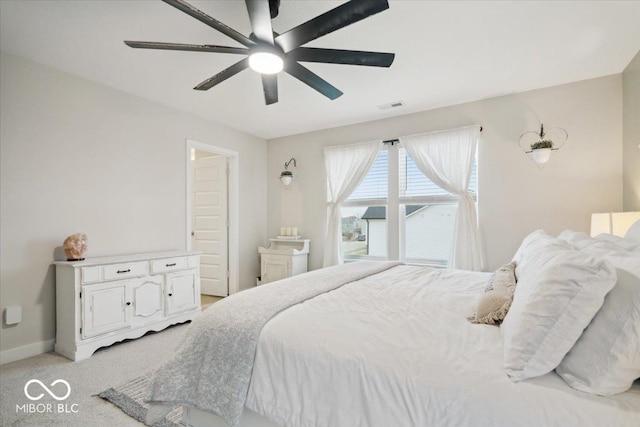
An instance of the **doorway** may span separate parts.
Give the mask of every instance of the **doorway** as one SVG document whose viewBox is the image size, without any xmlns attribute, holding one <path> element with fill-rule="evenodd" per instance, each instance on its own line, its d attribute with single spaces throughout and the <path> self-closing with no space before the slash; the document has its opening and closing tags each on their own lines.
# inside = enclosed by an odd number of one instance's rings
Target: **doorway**
<svg viewBox="0 0 640 427">
<path fill-rule="evenodd" d="M 201 294 L 210 296 L 225 297 L 237 291 L 237 187 L 237 153 L 187 139 L 187 201 L 186 205 L 187 217 L 187 249 L 200 252 L 200 272 Z"/>
</svg>

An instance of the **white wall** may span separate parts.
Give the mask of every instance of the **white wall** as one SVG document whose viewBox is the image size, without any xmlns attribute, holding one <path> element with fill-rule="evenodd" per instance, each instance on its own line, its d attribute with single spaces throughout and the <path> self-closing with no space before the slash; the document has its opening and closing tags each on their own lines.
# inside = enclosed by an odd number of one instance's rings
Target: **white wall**
<svg viewBox="0 0 640 427">
<path fill-rule="evenodd" d="M 387 224 L 386 220 L 378 219 L 368 220 L 367 241 L 369 246 L 368 249 L 368 254 L 371 256 L 386 257 L 387 253 Z"/>
<path fill-rule="evenodd" d="M 326 207 L 326 188 L 323 155 L 324 146 L 347 144 L 374 139 L 387 139 L 405 135 L 475 124 L 484 126 L 483 139 L 479 149 L 479 217 L 485 260 L 485 269 L 491 270 L 510 260 L 522 239 L 528 232 L 541 227 L 551 233 L 558 233 L 565 228 L 588 231 L 591 213 L 620 210 L 622 206 L 622 78 L 620 74 L 600 78 L 376 121 L 275 139 L 268 142 L 268 233 L 275 236 L 281 223 L 296 226 L 304 236 L 311 239 L 310 269 L 321 267 L 325 235 Z M 548 128 L 559 126 L 568 130 L 569 140 L 542 171 L 517 146 L 518 136 L 524 131 L 539 129 L 539 120 Z M 298 165 L 293 182 L 287 189 L 277 180 L 284 164 L 290 157 L 295 157 Z"/>
<path fill-rule="evenodd" d="M 629 65 L 627 66 L 622 74 L 623 86 L 623 163 L 624 167 L 623 188 L 623 206 L 625 211 L 640 211 L 640 53 L 639 51 Z"/>
<path fill-rule="evenodd" d="M 447 261 L 450 254 L 453 234 L 455 225 L 455 217 L 457 209 L 455 205 L 445 204 L 434 204 L 415 212 L 406 218 L 405 226 L 406 258 L 422 258 Z"/>
<path fill-rule="evenodd" d="M 88 257 L 186 248 L 185 226 L 186 138 L 238 151 L 240 174 L 240 286 L 246 288 L 254 285 L 259 272 L 257 247 L 266 240 L 266 164 L 266 141 L 231 129 L 17 57 L 3 53 L 0 60 L 1 242 L 1 274 L 0 299 L 3 308 L 9 305 L 23 305 L 23 322 L 16 326 L 2 326 L 0 349 L 5 350 L 53 339 L 55 331 L 55 274 L 52 265 L 54 250 L 70 233 L 83 232 L 88 235 Z"/>
</svg>

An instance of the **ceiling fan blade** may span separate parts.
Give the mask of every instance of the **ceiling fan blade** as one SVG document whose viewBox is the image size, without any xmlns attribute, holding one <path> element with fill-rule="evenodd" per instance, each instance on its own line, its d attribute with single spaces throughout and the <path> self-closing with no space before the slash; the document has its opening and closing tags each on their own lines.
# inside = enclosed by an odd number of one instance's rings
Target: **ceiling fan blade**
<svg viewBox="0 0 640 427">
<path fill-rule="evenodd" d="M 394 60 L 396 54 L 388 53 L 348 50 L 300 47 L 286 54 L 288 59 L 305 62 L 312 62 L 353 65 L 384 67 L 390 67 Z"/>
<path fill-rule="evenodd" d="M 278 95 L 277 74 L 273 74 L 269 75 L 265 74 L 261 75 L 266 104 L 270 105 L 278 102 Z"/>
<path fill-rule="evenodd" d="M 273 44 L 273 34 L 269 4 L 268 0 L 245 0 L 245 2 L 248 12 L 253 33 L 258 40 L 268 42 L 269 44 Z"/>
<path fill-rule="evenodd" d="M 305 67 L 294 61 L 285 61 L 284 69 L 291 75 L 332 100 L 333 100 L 344 94 L 342 92 L 314 73 Z"/>
<path fill-rule="evenodd" d="M 254 42 L 242 34 L 236 31 L 219 21 L 211 17 L 183 0 L 161 0 L 198 20 L 237 41 L 245 46 L 250 47 L 255 46 Z"/>
<path fill-rule="evenodd" d="M 215 75 L 197 85 L 194 89 L 197 90 L 205 91 L 233 76 L 248 67 L 248 58 L 245 58 Z"/>
<path fill-rule="evenodd" d="M 134 41 L 124 41 L 125 44 L 133 48 L 152 49 L 186 51 L 213 52 L 220 53 L 243 54 L 248 55 L 250 49 L 223 46 L 209 45 L 200 45 L 186 44 L 172 43 L 156 42 Z"/>
<path fill-rule="evenodd" d="M 279 14 L 280 0 L 267 0 L 269 5 L 271 19 L 275 19 L 278 15 Z"/>
<path fill-rule="evenodd" d="M 351 0 L 278 36 L 275 40 L 285 53 L 327 34 L 359 21 L 389 8 L 388 0 Z"/>
</svg>

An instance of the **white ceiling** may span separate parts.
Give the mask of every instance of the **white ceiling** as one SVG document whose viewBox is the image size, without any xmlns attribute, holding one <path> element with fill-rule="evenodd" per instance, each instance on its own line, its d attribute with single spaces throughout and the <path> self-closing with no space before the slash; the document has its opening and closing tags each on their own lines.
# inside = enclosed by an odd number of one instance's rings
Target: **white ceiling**
<svg viewBox="0 0 640 427">
<path fill-rule="evenodd" d="M 397 54 L 390 69 L 309 63 L 305 65 L 345 93 L 333 102 L 283 72 L 279 77 L 279 103 L 265 106 L 259 74 L 248 69 L 206 92 L 191 90 L 195 85 L 244 57 L 237 55 L 133 49 L 124 45 L 123 40 L 157 41 L 238 46 L 236 42 L 161 1 L 2 1 L 0 5 L 0 49 L 162 104 L 195 114 L 266 139 L 377 119 L 622 72 L 640 48 L 640 2 L 587 1 L 549 2 L 414 1 L 390 0 L 390 9 L 314 41 L 308 46 L 389 52 Z M 338 1 L 282 1 L 279 15 L 273 22 L 274 30 L 281 33 L 342 3 Z M 251 33 L 244 1 L 231 1 L 192 1 L 193 5 L 244 34 Z M 403 100 L 406 107 L 381 111 L 377 105 Z"/>
</svg>

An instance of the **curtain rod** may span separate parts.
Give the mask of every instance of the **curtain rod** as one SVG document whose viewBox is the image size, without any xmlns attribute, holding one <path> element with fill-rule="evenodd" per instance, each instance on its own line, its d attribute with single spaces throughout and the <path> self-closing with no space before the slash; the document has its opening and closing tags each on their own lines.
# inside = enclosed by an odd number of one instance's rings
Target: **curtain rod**
<svg viewBox="0 0 640 427">
<path fill-rule="evenodd" d="M 383 144 L 390 144 L 392 145 L 399 142 L 399 140 L 398 138 L 394 138 L 396 139 L 382 140 Z M 480 132 L 484 131 L 483 130 L 483 128 L 481 125 L 480 127 Z"/>
</svg>

